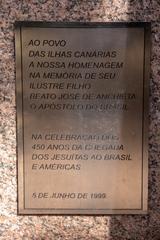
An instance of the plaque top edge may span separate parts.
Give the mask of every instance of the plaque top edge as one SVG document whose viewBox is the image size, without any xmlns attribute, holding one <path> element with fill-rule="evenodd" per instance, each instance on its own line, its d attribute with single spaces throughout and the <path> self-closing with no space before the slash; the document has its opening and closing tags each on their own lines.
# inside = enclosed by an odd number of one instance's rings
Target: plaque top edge
<svg viewBox="0 0 160 240">
<path fill-rule="evenodd" d="M 134 27 L 143 28 L 150 28 L 151 24 L 151 22 L 112 22 L 57 22 L 39 21 L 15 21 L 15 25 L 14 23 L 15 28 L 24 27 L 32 27 L 51 28 L 80 28 L 82 27 L 89 28 L 95 27 L 100 28 L 98 27 L 107 28 L 130 28 Z"/>
</svg>

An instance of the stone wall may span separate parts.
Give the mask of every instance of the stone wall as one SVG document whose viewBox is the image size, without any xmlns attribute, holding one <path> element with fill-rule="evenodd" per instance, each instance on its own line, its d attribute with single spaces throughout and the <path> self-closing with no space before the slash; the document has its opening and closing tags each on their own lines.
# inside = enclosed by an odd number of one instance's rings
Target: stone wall
<svg viewBox="0 0 160 240">
<path fill-rule="evenodd" d="M 75 239 L 100 240 L 104 239 L 123 240 L 160 240 L 160 24 L 159 20 L 160 16 L 160 0 L 57 0 L 0 0 L 0 24 L 1 28 L 0 35 L 0 53 L 1 57 L 0 72 L 0 240 L 15 239 L 21 239 L 26 240 L 30 239 L 39 240 L 62 239 L 71 240 Z M 149 117 L 150 121 L 149 130 L 149 211 L 148 215 L 140 216 L 136 215 L 102 216 L 62 216 L 17 216 L 17 187 L 16 166 L 17 162 L 16 155 L 16 121 L 15 98 L 15 63 L 14 40 L 14 21 L 77 21 L 86 22 L 95 21 L 99 22 L 116 21 L 151 21 L 152 31 L 151 71 L 150 82 L 150 104 Z"/>
</svg>

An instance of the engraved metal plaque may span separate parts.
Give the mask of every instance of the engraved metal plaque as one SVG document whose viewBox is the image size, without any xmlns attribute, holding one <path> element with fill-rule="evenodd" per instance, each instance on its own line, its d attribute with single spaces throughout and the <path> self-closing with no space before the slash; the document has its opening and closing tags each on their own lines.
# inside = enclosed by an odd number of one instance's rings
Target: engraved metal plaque
<svg viewBox="0 0 160 240">
<path fill-rule="evenodd" d="M 18 214 L 142 214 L 147 213 L 147 178 L 148 174 L 147 131 L 148 113 L 147 115 L 149 68 L 149 49 L 150 25 L 146 23 L 67 23 L 17 22 L 16 27 L 16 74 L 17 122 L 18 184 Z"/>
</svg>

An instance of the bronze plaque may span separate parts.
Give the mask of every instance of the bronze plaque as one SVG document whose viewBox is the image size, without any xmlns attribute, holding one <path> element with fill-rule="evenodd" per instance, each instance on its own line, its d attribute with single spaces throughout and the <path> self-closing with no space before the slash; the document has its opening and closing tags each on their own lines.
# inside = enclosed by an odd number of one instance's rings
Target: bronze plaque
<svg viewBox="0 0 160 240">
<path fill-rule="evenodd" d="M 147 142 L 149 61 L 150 24 L 146 23 L 54 23 L 32 22 L 17 22 L 16 27 L 16 65 L 17 125 L 18 181 L 18 214 L 142 214 L 147 213 L 147 197 L 148 151 Z"/>
</svg>

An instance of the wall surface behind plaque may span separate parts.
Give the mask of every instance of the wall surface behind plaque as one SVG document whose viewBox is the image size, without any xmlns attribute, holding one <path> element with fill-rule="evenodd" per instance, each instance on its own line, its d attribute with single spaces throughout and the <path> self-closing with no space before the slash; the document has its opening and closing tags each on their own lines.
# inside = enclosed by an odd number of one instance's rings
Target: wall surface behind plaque
<svg viewBox="0 0 160 240">
<path fill-rule="evenodd" d="M 69 240 L 78 239 L 85 239 L 89 240 L 97 239 L 101 240 L 105 239 L 124 240 L 160 240 L 160 21 L 160 0 L 154 0 L 75 0 L 35 0 L 31 1 L 5 0 L 0 0 L 0 24 L 1 28 L 0 35 L 0 98 L 0 240 L 15 239 L 21 239 L 25 240 L 32 239 L 38 240 L 63 239 Z M 148 215 L 142 216 L 125 216 L 123 215 L 111 217 L 107 216 L 103 217 L 69 216 L 17 216 L 17 189 L 16 166 L 17 162 L 16 155 L 16 121 L 15 98 L 15 64 L 14 41 L 14 22 L 23 20 L 42 21 L 93 21 L 101 22 L 112 21 L 151 21 L 152 25 L 152 38 L 150 92 L 150 106 L 149 145 L 149 211 Z"/>
</svg>

